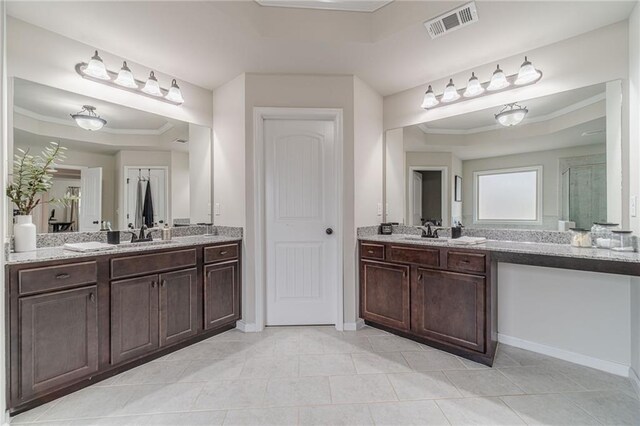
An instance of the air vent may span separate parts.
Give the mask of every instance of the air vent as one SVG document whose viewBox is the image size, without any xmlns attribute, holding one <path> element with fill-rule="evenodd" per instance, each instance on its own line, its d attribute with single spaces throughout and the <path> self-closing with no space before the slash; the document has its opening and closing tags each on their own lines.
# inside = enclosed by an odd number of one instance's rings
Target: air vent
<svg viewBox="0 0 640 426">
<path fill-rule="evenodd" d="M 431 38 L 434 39 L 439 37 L 447 33 L 458 29 L 470 24 L 478 21 L 478 17 L 475 2 L 470 2 L 460 7 L 450 11 L 437 17 L 425 22 L 424 24 L 428 31 Z"/>
</svg>

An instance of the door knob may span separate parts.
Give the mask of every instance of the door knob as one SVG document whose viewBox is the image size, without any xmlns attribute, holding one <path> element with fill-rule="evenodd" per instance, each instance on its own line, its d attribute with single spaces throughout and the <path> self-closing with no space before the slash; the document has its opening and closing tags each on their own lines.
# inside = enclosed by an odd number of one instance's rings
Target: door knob
<svg viewBox="0 0 640 426">
<path fill-rule="evenodd" d="M 333 229 L 331 228 L 327 228 L 326 231 L 325 231 L 327 235 L 332 235 L 333 233 Z"/>
</svg>

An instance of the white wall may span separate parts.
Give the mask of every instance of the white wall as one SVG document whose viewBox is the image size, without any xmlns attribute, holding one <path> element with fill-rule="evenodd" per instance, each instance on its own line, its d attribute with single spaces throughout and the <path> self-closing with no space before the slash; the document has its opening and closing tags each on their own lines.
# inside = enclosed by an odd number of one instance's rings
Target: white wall
<svg viewBox="0 0 640 426">
<path fill-rule="evenodd" d="M 409 169 L 412 167 L 426 166 L 427 167 L 446 167 L 447 171 L 447 189 L 446 202 L 443 209 L 443 226 L 450 226 L 451 222 L 452 203 L 453 197 L 452 189 L 453 159 L 453 155 L 449 153 L 413 152 L 405 152 L 405 176 L 411 176 Z M 405 196 L 405 223 L 408 223 L 408 219 L 411 214 L 409 203 L 410 194 L 409 187 L 410 180 L 406 179 L 404 186 Z M 405 128 L 405 141 L 407 141 L 407 135 L 415 128 Z"/>
<path fill-rule="evenodd" d="M 405 223 L 405 160 L 403 136 L 404 130 L 400 128 L 387 131 L 385 138 L 385 174 L 384 178 L 385 184 L 385 210 L 386 214 L 385 221 L 390 222 Z"/>
<path fill-rule="evenodd" d="M 588 361 L 598 362 L 600 367 L 617 367 L 619 372 L 630 365 L 630 311 L 628 302 L 630 293 L 630 278 L 625 276 L 499 263 L 498 268 L 498 330 L 499 334 L 581 355 Z"/>
<path fill-rule="evenodd" d="M 212 159 L 211 128 L 189 124 L 189 140 L 188 144 L 189 152 L 189 171 L 190 215 L 191 223 L 212 223 L 212 213 L 211 204 L 212 186 L 211 175 Z"/>
<path fill-rule="evenodd" d="M 172 220 L 179 219 L 190 219 L 190 173 L 189 164 L 190 154 L 183 152 L 171 151 L 171 172 L 172 176 L 171 183 L 171 196 L 172 200 L 171 216 Z"/>
</svg>

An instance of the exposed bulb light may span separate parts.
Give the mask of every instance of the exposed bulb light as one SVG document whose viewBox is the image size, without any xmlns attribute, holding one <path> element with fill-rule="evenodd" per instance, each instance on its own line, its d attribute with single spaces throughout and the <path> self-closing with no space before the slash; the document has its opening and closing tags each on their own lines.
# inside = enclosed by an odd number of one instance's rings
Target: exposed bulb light
<svg viewBox="0 0 640 426">
<path fill-rule="evenodd" d="M 84 105 L 81 111 L 75 114 L 71 114 L 71 116 L 75 121 L 78 126 L 86 130 L 92 131 L 96 131 L 101 129 L 107 123 L 105 119 L 102 118 L 95 113 L 95 107 L 88 105 Z"/>
<path fill-rule="evenodd" d="M 432 89 L 431 85 L 429 85 L 427 90 L 424 95 L 423 101 L 421 107 L 425 109 L 431 108 L 439 104 L 439 102 L 436 97 Z"/>
<path fill-rule="evenodd" d="M 118 74 L 117 78 L 113 81 L 117 84 L 124 87 L 137 89 L 138 85 L 135 81 L 134 77 L 131 71 L 127 65 L 125 60 L 121 69 Z"/>
<path fill-rule="evenodd" d="M 173 102 L 180 103 L 184 103 L 184 100 L 180 89 L 177 83 L 176 79 L 173 79 L 171 85 L 165 98 Z"/>
<path fill-rule="evenodd" d="M 452 80 L 451 78 L 450 81 L 447 85 L 444 91 L 443 95 L 441 99 L 442 102 L 452 102 L 459 99 L 460 97 L 459 93 L 458 93 Z"/>
<path fill-rule="evenodd" d="M 522 85 L 526 84 L 531 83 L 537 80 L 542 76 L 541 72 L 537 70 L 527 58 L 525 55 L 525 61 L 521 66 L 516 79 L 514 83 L 516 85 Z"/>
<path fill-rule="evenodd" d="M 506 77 L 505 73 L 500 69 L 499 65 L 498 65 L 491 78 L 489 86 L 487 88 L 488 91 L 494 91 L 503 89 L 509 86 L 510 84 Z"/>
<path fill-rule="evenodd" d="M 96 49 L 94 56 L 90 60 L 86 67 L 84 68 L 83 72 L 89 76 L 103 80 L 110 80 L 111 78 L 107 72 L 106 67 L 104 63 L 98 54 L 98 52 Z"/>
<path fill-rule="evenodd" d="M 477 96 L 483 93 L 485 90 L 473 72 L 471 78 L 470 78 L 467 86 L 463 95 L 464 97 L 468 98 Z"/>
<path fill-rule="evenodd" d="M 164 97 L 156 77 L 155 76 L 153 71 L 151 71 L 148 79 L 143 87 L 142 91 L 150 95 L 160 97 Z"/>
<path fill-rule="evenodd" d="M 502 125 L 506 127 L 514 126 L 520 124 L 523 120 L 528 112 L 527 108 L 514 103 L 505 105 L 503 109 L 499 113 L 495 115 L 495 119 Z"/>
</svg>

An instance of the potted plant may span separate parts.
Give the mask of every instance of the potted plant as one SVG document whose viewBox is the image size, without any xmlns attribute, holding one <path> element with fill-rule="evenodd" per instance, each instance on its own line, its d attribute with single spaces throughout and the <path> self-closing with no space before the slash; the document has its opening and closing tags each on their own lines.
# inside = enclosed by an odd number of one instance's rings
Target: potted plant
<svg viewBox="0 0 640 426">
<path fill-rule="evenodd" d="M 39 195 L 47 192 L 51 189 L 53 175 L 58 162 L 62 162 L 66 158 L 64 153 L 67 149 L 54 142 L 50 142 L 50 146 L 44 149 L 40 155 L 32 155 L 27 151 L 17 148 L 19 152 L 14 160 L 13 175 L 13 182 L 6 187 L 6 195 L 13 202 L 18 213 L 15 217 L 14 229 L 15 247 L 16 252 L 32 251 L 36 249 L 36 227 L 33 223 L 31 213 L 40 203 L 41 199 Z M 56 203 L 65 205 L 76 198 L 67 194 L 63 199 L 51 199 L 49 203 Z"/>
</svg>

